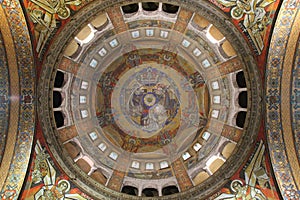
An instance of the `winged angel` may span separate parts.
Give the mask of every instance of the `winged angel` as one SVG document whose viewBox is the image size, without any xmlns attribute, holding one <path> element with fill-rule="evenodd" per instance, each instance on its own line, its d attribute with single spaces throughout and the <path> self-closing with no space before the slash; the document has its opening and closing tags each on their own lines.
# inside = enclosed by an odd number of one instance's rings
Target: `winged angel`
<svg viewBox="0 0 300 200">
<path fill-rule="evenodd" d="M 277 0 L 216 0 L 217 2 L 226 7 L 232 7 L 231 10 L 231 14 L 232 18 L 238 20 L 244 17 L 243 25 L 247 30 L 250 36 L 254 42 L 256 47 L 257 47 L 258 51 L 260 51 L 264 48 L 263 42 L 260 35 L 264 30 L 267 25 L 271 23 L 270 19 L 267 15 L 265 8 L 266 7 L 275 2 Z"/>
<path fill-rule="evenodd" d="M 70 188 L 70 183 L 68 180 L 62 179 L 57 182 L 56 179 L 56 172 L 54 168 L 48 159 L 49 155 L 46 153 L 44 151 L 41 147 L 40 143 L 38 142 L 35 148 L 35 151 L 37 155 L 35 162 L 35 165 L 33 175 L 33 181 L 34 183 L 38 183 L 43 182 L 44 185 L 40 189 L 34 196 L 34 200 L 65 200 L 69 199 L 78 200 L 85 200 L 87 199 L 78 194 L 69 194 Z"/>
<path fill-rule="evenodd" d="M 245 172 L 245 186 L 241 180 L 233 180 L 230 185 L 231 189 L 234 193 L 235 194 L 228 194 L 224 193 L 214 199 L 217 200 L 239 200 L 237 199 L 246 200 L 267 200 L 266 196 L 265 196 L 261 190 L 255 187 L 256 186 L 256 182 L 262 180 L 268 180 L 269 178 L 265 172 L 265 170 L 262 166 L 262 162 L 265 149 L 265 147 L 262 141 L 261 141 L 258 148 L 249 165 L 246 169 Z"/>
<path fill-rule="evenodd" d="M 34 24 L 36 38 L 38 39 L 37 44 L 36 51 L 39 52 L 42 50 L 45 44 L 53 31 L 57 28 L 58 20 L 63 20 L 69 18 L 71 13 L 69 6 L 77 6 L 81 5 L 81 0 L 31 0 L 31 4 L 27 9 L 29 13 L 30 18 Z"/>
<path fill-rule="evenodd" d="M 256 24 L 262 21 L 266 14 L 265 7 L 275 2 L 277 0 L 215 0 L 219 3 L 226 7 L 233 7 L 231 10 L 231 16 L 235 19 L 241 19 L 245 14 L 245 18 L 244 25 L 246 28 L 250 28 Z"/>
</svg>

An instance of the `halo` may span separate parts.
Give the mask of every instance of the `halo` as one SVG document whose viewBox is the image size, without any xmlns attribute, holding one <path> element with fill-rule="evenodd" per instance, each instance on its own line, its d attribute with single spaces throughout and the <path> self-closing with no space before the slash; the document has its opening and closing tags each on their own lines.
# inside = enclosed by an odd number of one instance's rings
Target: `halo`
<svg viewBox="0 0 300 200">
<path fill-rule="evenodd" d="M 67 182 L 67 188 L 62 191 L 64 193 L 68 193 L 70 190 L 70 185 L 69 181 L 65 180 L 67 179 L 63 179 L 59 181 L 58 182 L 57 186 L 59 187 L 61 184 L 65 182 L 66 184 Z"/>
<path fill-rule="evenodd" d="M 231 14 L 232 18 L 238 20 L 242 18 L 244 14 L 242 10 L 240 9 L 242 8 L 237 7 L 233 7 L 231 10 Z"/>
<path fill-rule="evenodd" d="M 233 180 L 230 185 L 231 190 L 236 193 L 237 191 L 238 190 L 234 189 L 233 184 L 237 182 L 238 182 L 242 187 L 243 183 L 241 180 L 235 179 L 237 180 Z"/>
</svg>

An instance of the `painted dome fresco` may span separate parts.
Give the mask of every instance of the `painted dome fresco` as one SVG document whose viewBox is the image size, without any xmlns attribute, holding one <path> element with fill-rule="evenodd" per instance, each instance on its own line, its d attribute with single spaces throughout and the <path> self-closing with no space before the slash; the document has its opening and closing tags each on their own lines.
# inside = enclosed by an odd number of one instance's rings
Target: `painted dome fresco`
<svg viewBox="0 0 300 200">
<path fill-rule="evenodd" d="M 56 199 L 197 199 L 217 200 L 234 199 L 278 200 L 280 195 L 297 197 L 297 182 L 300 178 L 295 174 L 299 162 L 297 131 L 298 115 L 288 115 L 297 111 L 298 92 L 296 63 L 300 53 L 295 51 L 300 45 L 288 43 L 294 58 L 289 61 L 281 61 L 278 52 L 286 49 L 277 47 L 285 42 L 278 37 L 286 31 L 277 30 L 276 17 L 294 14 L 292 1 L 286 0 L 284 8 L 277 0 L 248 1 L 230 0 L 167 0 L 116 0 L 110 1 L 90 0 L 34 0 L 16 1 L 0 0 L 0 17 L 5 16 L 6 21 L 0 20 L 0 89 L 0 120 L 10 122 L 1 126 L 0 145 L 0 178 L 0 189 L 0 198 L 7 199 L 13 197 L 27 200 Z M 279 69 L 282 64 L 294 69 L 287 71 Z M 285 145 L 294 147 L 292 151 L 286 151 Z M 285 91 L 281 84 L 292 89 Z M 295 39 L 296 27 L 291 34 Z M 20 141 L 9 147 L 13 140 Z M 19 12 L 20 19 L 13 14 Z M 287 24 L 287 19 L 279 22 Z M 12 25 L 20 21 L 22 25 Z M 28 42 L 30 48 L 24 48 Z"/>
<path fill-rule="evenodd" d="M 51 139 L 52 145 L 50 149 L 54 156 L 68 175 L 76 177 L 77 183 L 99 198 L 109 190 L 117 192 L 121 190 L 125 193 L 142 193 L 143 197 L 150 193 L 162 193 L 161 188 L 169 187 L 174 193 L 180 192 L 182 196 L 201 195 L 215 189 L 209 185 L 219 185 L 238 169 L 232 163 L 243 163 L 248 150 L 246 144 L 256 136 L 260 118 L 255 115 L 261 109 L 257 95 L 261 93 L 261 87 L 257 78 L 257 68 L 241 37 L 231 26 L 224 15 L 210 12 L 212 8 L 208 3 L 196 4 L 197 12 L 185 3 L 138 2 L 129 4 L 120 2 L 116 4 L 110 3 L 115 8 L 107 10 L 103 5 L 92 4 L 93 9 L 81 15 L 78 12 L 76 24 L 70 23 L 63 29 L 55 43 L 46 57 L 45 68 L 42 75 L 42 81 L 39 86 L 45 97 L 50 96 L 49 101 L 42 101 L 41 107 L 47 107 L 41 116 L 45 129 L 46 138 Z M 44 88 L 49 84 L 49 89 Z"/>
</svg>

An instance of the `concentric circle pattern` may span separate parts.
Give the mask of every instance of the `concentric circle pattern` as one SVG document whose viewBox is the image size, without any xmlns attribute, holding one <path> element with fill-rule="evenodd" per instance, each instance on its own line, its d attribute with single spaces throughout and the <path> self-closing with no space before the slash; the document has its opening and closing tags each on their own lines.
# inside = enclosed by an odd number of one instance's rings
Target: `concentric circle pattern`
<svg viewBox="0 0 300 200">
<path fill-rule="evenodd" d="M 211 193 L 225 182 L 226 178 L 233 174 L 244 160 L 250 147 L 246 145 L 255 138 L 260 118 L 255 114 L 261 109 L 259 105 L 260 84 L 257 78 L 257 69 L 241 37 L 230 24 L 224 25 L 225 18 L 214 16 L 209 19 L 211 7 L 205 3 L 196 5 L 200 13 L 196 13 L 183 4 L 179 7 L 174 0 L 174 6 L 179 8 L 176 13 L 168 13 L 160 8 L 166 4 L 160 2 L 156 11 L 147 11 L 142 3 L 129 5 L 116 4 L 108 10 L 91 3 L 89 17 L 77 16 L 82 29 L 78 32 L 67 27 L 61 34 L 56 43 L 64 43 L 64 48 L 53 49 L 45 66 L 51 75 L 52 79 L 44 75 L 41 82 L 46 94 L 54 98 L 54 92 L 59 92 L 62 98 L 58 107 L 48 101 L 51 112 L 41 117 L 45 125 L 54 128 L 45 131 L 46 136 L 58 141 L 49 148 L 64 171 L 82 188 L 90 195 L 99 198 L 109 195 L 127 198 L 132 197 L 120 193 L 125 186 L 135 187 L 139 191 L 137 195 L 142 196 L 141 191 L 146 188 L 155 188 L 162 197 L 161 189 L 168 186 L 175 186 L 183 197 L 188 197 Z M 139 7 L 136 13 L 127 13 L 129 8 L 134 8 Z M 43 84 L 52 86 L 48 90 Z M 63 83 L 58 84 L 60 76 Z M 184 15 L 186 20 L 181 20 Z"/>
<path fill-rule="evenodd" d="M 102 135 L 100 138 L 106 138 L 105 143 L 108 146 L 113 146 L 115 151 L 138 162 L 146 162 L 150 158 L 158 163 L 166 160 L 170 163 L 179 158 L 197 138 L 207 121 L 207 110 L 208 104 L 204 101 L 208 99 L 204 80 L 198 71 L 191 66 L 187 65 L 186 70 L 180 65 L 187 62 L 181 57 L 174 59 L 172 63 L 167 63 L 166 57 L 175 57 L 175 54 L 161 49 L 139 49 L 141 50 L 127 53 L 122 57 L 115 61 L 103 71 L 97 84 L 95 107 L 98 124 L 94 124 L 97 129 L 97 133 Z M 130 63 L 134 57 L 137 62 Z M 135 152 L 132 155 L 124 152 Z"/>
</svg>

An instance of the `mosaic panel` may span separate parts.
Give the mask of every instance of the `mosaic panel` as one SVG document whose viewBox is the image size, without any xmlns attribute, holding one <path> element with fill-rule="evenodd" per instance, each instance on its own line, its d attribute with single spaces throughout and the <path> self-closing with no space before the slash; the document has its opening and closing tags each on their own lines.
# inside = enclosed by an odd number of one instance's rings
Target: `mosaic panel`
<svg viewBox="0 0 300 200">
<path fill-rule="evenodd" d="M 179 159 L 172 163 L 172 168 L 177 179 L 179 187 L 180 187 L 181 191 L 185 191 L 193 187 L 193 184 L 187 173 L 187 172 L 181 160 Z"/>
<path fill-rule="evenodd" d="M 261 55 L 266 48 L 271 26 L 275 13 L 279 0 L 265 0 L 261 1 L 253 0 L 247 1 L 242 3 L 238 0 L 226 1 L 228 0 L 208 0 L 217 6 L 225 12 L 229 16 L 244 35 L 249 42 L 253 50 L 257 55 Z"/>
<path fill-rule="evenodd" d="M 173 27 L 173 23 L 171 22 L 159 20 L 138 20 L 140 21 L 136 21 L 128 22 L 127 25 L 129 29 L 135 29 L 141 27 L 159 27 L 163 28 L 170 29 Z"/>
<path fill-rule="evenodd" d="M 104 72 L 99 81 L 98 86 L 98 95 L 97 99 L 99 102 L 96 111 L 99 124 L 105 130 L 117 129 L 114 124 L 122 125 L 116 131 L 117 134 L 113 134 L 107 131 L 104 133 L 113 135 L 115 140 L 120 142 L 120 146 L 130 152 L 142 152 L 156 149 L 162 147 L 166 141 L 172 140 L 176 136 L 179 126 L 179 120 L 177 119 L 182 111 L 179 108 L 179 91 L 174 81 L 168 77 L 174 74 L 178 77 L 182 77 L 181 82 L 178 86 L 183 91 L 187 90 L 184 80 L 194 81 L 193 89 L 198 89 L 199 95 L 198 101 L 201 113 L 205 112 L 203 107 L 204 103 L 204 99 L 201 95 L 204 89 L 204 81 L 200 74 L 196 79 L 197 73 L 179 56 L 168 63 L 163 58 L 165 52 L 172 57 L 176 57 L 173 53 L 150 49 L 146 49 L 138 52 L 139 62 L 147 62 L 146 68 L 138 72 L 134 67 L 135 65 L 130 58 L 137 52 L 133 52 L 126 54 L 109 68 L 109 70 Z M 121 92 L 124 99 L 120 98 L 121 111 L 117 109 L 118 102 L 111 103 L 110 99 L 112 95 L 119 96 L 113 91 L 114 87 L 122 88 Z M 150 67 L 150 61 L 161 64 L 166 64 L 175 69 L 166 73 Z M 120 74 L 133 68 L 136 72 L 125 79 L 125 83 L 118 83 Z M 164 112 L 159 114 L 159 120 L 155 120 L 153 108 L 163 107 Z M 185 117 L 189 116 L 192 110 L 196 110 L 196 108 L 191 108 L 183 113 Z M 194 100 L 192 97 L 188 103 L 193 105 Z M 122 116 L 122 112 L 126 113 L 127 121 Z M 129 141 L 135 141 L 135 145 L 129 145 Z M 161 133 L 156 135 L 156 131 L 162 128 Z M 137 131 L 139 127 L 143 130 L 143 134 Z M 122 62 L 124 58 L 128 57 L 125 64 Z M 108 109 L 114 105 L 114 111 Z M 119 66 L 118 70 L 114 70 L 115 66 Z M 136 88 L 135 87 L 140 84 L 144 86 Z M 125 126 L 129 133 L 125 134 Z M 173 85 L 166 88 L 165 84 Z M 132 129 L 128 127 L 131 124 L 134 128 Z M 156 67 L 156 63 L 151 65 Z M 154 123 L 154 121 L 159 121 L 159 123 Z M 130 104 L 127 105 L 127 99 Z"/>
<path fill-rule="evenodd" d="M 235 175 L 219 192 L 209 198 L 211 200 L 241 199 L 261 199 L 275 200 L 279 199 L 276 190 L 273 179 L 272 180 L 270 169 L 271 171 L 271 167 L 266 159 L 267 157 L 265 150 L 265 146 L 262 140 L 257 142 L 256 147 L 248 161 L 240 170 L 240 172 Z"/>
<path fill-rule="evenodd" d="M 178 15 L 178 18 L 174 27 L 174 30 L 178 31 L 182 33 L 184 32 L 193 14 L 193 13 L 185 9 L 181 9 Z"/>
<path fill-rule="evenodd" d="M 220 75 L 224 75 L 232 73 L 242 69 L 242 65 L 243 65 L 241 61 L 239 60 L 241 59 L 234 58 L 230 60 L 226 62 L 225 62 L 218 66 L 220 73 Z"/>
<path fill-rule="evenodd" d="M 293 72 L 292 70 L 293 75 L 293 79 L 291 87 L 292 87 L 291 92 L 292 90 L 291 103 L 291 109 L 293 114 L 292 119 L 292 127 L 294 135 L 294 143 L 296 148 L 296 152 L 298 157 L 298 161 L 300 161 L 300 37 L 296 48 L 297 50 L 295 54 L 295 58 Z"/>
<path fill-rule="evenodd" d="M 77 74 L 78 68 L 79 68 L 78 63 L 75 62 L 69 59 L 64 57 L 59 67 L 59 69 L 63 70 L 64 71 L 69 72 L 75 75 Z"/>
<path fill-rule="evenodd" d="M 126 175 L 126 176 L 134 178 L 147 179 L 145 178 L 150 179 L 160 179 L 172 177 L 173 175 L 172 171 L 169 169 L 162 171 L 159 175 L 155 172 L 151 172 L 139 173 L 133 172 L 132 170 L 128 170 L 128 171 Z"/>
<path fill-rule="evenodd" d="M 118 8 L 120 7 L 113 7 L 111 8 L 107 11 L 107 13 L 108 15 L 111 20 L 112 23 L 115 29 L 116 33 L 120 33 L 121 32 L 126 31 L 127 28 L 123 18 L 123 15 L 120 9 Z"/>
<path fill-rule="evenodd" d="M 22 2 L 27 12 L 27 16 L 29 20 L 29 24 L 34 30 L 32 33 L 35 39 L 33 42 L 35 47 L 35 51 L 37 52 L 40 59 L 42 59 L 46 51 L 55 35 L 61 26 L 62 26 L 68 21 L 70 17 L 74 15 L 78 10 L 89 2 L 88 0 L 83 1 L 81 0 L 72 1 L 72 0 L 53 1 L 41 0 L 26 0 Z"/>
<path fill-rule="evenodd" d="M 19 115 L 19 118 L 13 120 L 19 120 L 17 130 L 15 145 L 11 145 L 10 148 L 14 148 L 14 153 L 12 157 L 12 161 L 9 167 L 9 171 L 4 184 L 3 188 L 1 188 L 0 195 L 3 199 L 17 199 L 23 183 L 26 173 L 30 156 L 35 126 L 35 108 L 34 104 L 35 86 L 35 69 L 33 68 L 33 64 L 31 47 L 31 43 L 23 11 L 18 1 L 1 1 L 1 7 L 4 11 L 9 26 L 6 31 L 10 32 L 14 43 L 9 47 L 14 48 L 16 53 L 18 70 L 16 70 L 12 73 L 18 72 L 20 83 L 19 89 L 20 93 L 18 97 L 19 109 L 19 113 L 9 113 L 12 115 Z M 14 76 L 9 78 L 19 78 Z"/>
<path fill-rule="evenodd" d="M 238 142 L 238 141 L 242 135 L 242 131 L 234 127 L 233 127 L 226 125 L 223 127 L 222 136 L 223 136 L 233 141 Z"/>
<path fill-rule="evenodd" d="M 266 130 L 268 138 L 271 159 L 273 167 L 281 193 L 284 199 L 299 199 L 300 192 L 294 179 L 291 164 L 291 162 L 296 162 L 297 166 L 297 161 L 293 160 L 289 160 L 286 147 L 286 142 L 290 142 L 284 140 L 285 135 L 283 130 L 291 128 L 282 126 L 284 125 L 290 116 L 290 111 L 282 107 L 282 103 L 288 104 L 297 102 L 293 97 L 291 102 L 284 102 L 281 100 L 290 98 L 288 95 L 283 98 L 283 94 L 288 92 L 290 88 L 282 88 L 282 84 L 290 84 L 291 80 L 290 71 L 286 72 L 287 76 L 285 80 L 282 79 L 283 74 L 284 62 L 286 62 L 285 57 L 291 60 L 291 55 L 287 55 L 287 49 L 288 39 L 290 38 L 293 27 L 297 27 L 294 24 L 298 17 L 296 17 L 300 7 L 300 1 L 287 0 L 283 2 L 273 33 L 272 41 L 270 45 L 269 55 L 268 59 L 269 61 L 266 68 Z M 291 74 L 295 77 L 293 83 L 295 84 L 298 80 L 296 72 Z M 294 119 L 297 119 L 296 110 L 294 110 Z M 285 70 L 288 70 L 288 66 Z M 288 146 L 290 149 L 292 146 Z"/>
<path fill-rule="evenodd" d="M 1 31 L 0 34 L 0 134 L 0 164 L 1 166 L 2 156 L 3 156 L 6 143 L 8 127 L 9 115 L 9 76 L 8 65 L 6 55 L 6 51 L 4 46 L 4 42 Z"/>
<path fill-rule="evenodd" d="M 34 149 L 34 152 L 32 156 L 33 160 L 30 167 L 29 174 L 29 178 L 26 183 L 25 187 L 21 196 L 21 199 L 27 200 L 50 199 L 63 199 L 86 200 L 91 200 L 91 198 L 74 186 L 67 176 L 61 173 L 60 172 L 57 167 L 54 163 L 43 144 L 43 142 L 38 141 Z"/>
<path fill-rule="evenodd" d="M 120 191 L 123 183 L 123 179 L 125 175 L 125 172 L 123 171 L 114 170 L 114 171 L 111 178 L 108 183 L 107 186 L 107 187 L 112 189 L 116 191 Z"/>
</svg>

